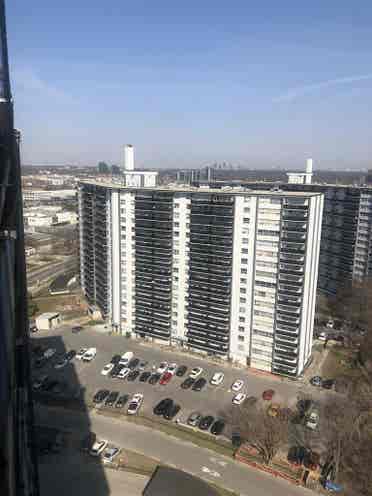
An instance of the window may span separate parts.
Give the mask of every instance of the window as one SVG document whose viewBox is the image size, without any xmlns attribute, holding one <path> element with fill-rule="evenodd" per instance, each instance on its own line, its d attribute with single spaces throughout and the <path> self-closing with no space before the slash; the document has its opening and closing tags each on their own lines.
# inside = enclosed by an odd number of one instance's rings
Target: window
<svg viewBox="0 0 372 496">
<path fill-rule="evenodd" d="M 246 309 L 244 307 L 240 307 L 239 310 L 240 313 L 246 313 Z"/>
<path fill-rule="evenodd" d="M 241 316 L 239 318 L 239 322 L 240 322 L 244 323 L 245 321 L 245 317 Z"/>
<path fill-rule="evenodd" d="M 239 326 L 238 328 L 239 332 L 245 332 L 245 328 L 243 326 Z"/>
<path fill-rule="evenodd" d="M 174 255 L 178 255 L 179 254 L 179 250 L 177 249 L 176 249 L 173 251 Z"/>
<path fill-rule="evenodd" d="M 179 236 L 179 231 L 174 231 L 174 236 Z"/>
<path fill-rule="evenodd" d="M 246 288 L 240 288 L 240 293 L 242 294 L 246 294 L 247 291 Z"/>
<path fill-rule="evenodd" d="M 177 302 L 176 304 L 175 302 L 172 306 L 174 307 L 172 308 L 177 308 L 178 306 Z"/>
<path fill-rule="evenodd" d="M 249 240 L 248 238 L 243 238 L 242 241 L 243 244 L 248 244 Z"/>
<path fill-rule="evenodd" d="M 248 263 L 248 259 L 244 258 L 241 259 L 241 264 L 243 264 L 243 265 Z"/>
<path fill-rule="evenodd" d="M 272 230 L 258 229 L 258 235 L 271 236 L 277 236 L 279 234 L 279 230 Z"/>
<path fill-rule="evenodd" d="M 172 324 L 175 326 L 177 326 L 177 320 L 172 320 Z"/>
<path fill-rule="evenodd" d="M 177 273 L 179 272 L 179 269 L 176 267 L 174 267 L 173 270 L 176 274 Z"/>
<path fill-rule="evenodd" d="M 244 336 L 240 335 L 238 335 L 238 339 L 240 342 L 244 342 L 245 338 Z"/>
<path fill-rule="evenodd" d="M 250 211 L 250 207 L 244 207 L 244 211 L 245 213 L 249 213 Z"/>
<path fill-rule="evenodd" d="M 174 276 L 173 279 L 174 282 L 178 282 L 179 281 L 179 277 L 178 276 Z"/>
<path fill-rule="evenodd" d="M 256 329 L 253 329 L 253 334 L 265 337 L 273 338 L 273 333 Z"/>
<path fill-rule="evenodd" d="M 242 284 L 246 284 L 247 283 L 247 279 L 245 278 L 240 278 L 240 283 Z"/>
<path fill-rule="evenodd" d="M 263 291 L 256 290 L 254 293 L 256 296 L 265 297 L 267 294 L 267 292 Z"/>
<path fill-rule="evenodd" d="M 174 214 L 174 218 L 177 218 L 177 220 L 180 216 L 178 212 L 177 212 L 175 213 Z"/>
<path fill-rule="evenodd" d="M 246 248 L 242 248 L 241 253 L 244 254 L 248 254 L 248 249 Z"/>
<path fill-rule="evenodd" d="M 174 227 L 179 227 L 179 222 L 174 222 Z"/>
<path fill-rule="evenodd" d="M 272 357 L 272 353 L 270 352 L 264 351 L 256 348 L 252 348 L 252 354 L 262 355 L 263 356 L 271 358 Z"/>
<path fill-rule="evenodd" d="M 178 314 L 175 310 L 172 314 L 173 317 L 177 317 L 178 315 Z"/>
<path fill-rule="evenodd" d="M 246 268 L 241 268 L 241 274 L 247 274 L 248 272 Z"/>
<path fill-rule="evenodd" d="M 246 298 L 242 297 L 240 297 L 240 303 L 244 304 L 245 302 L 246 304 Z"/>
<path fill-rule="evenodd" d="M 238 346 L 238 350 L 240 351 L 244 351 L 244 345 L 240 344 Z"/>
<path fill-rule="evenodd" d="M 243 220 L 244 225 L 245 224 L 249 224 L 250 222 L 250 218 L 244 217 Z"/>
<path fill-rule="evenodd" d="M 175 202 L 174 205 L 175 208 L 179 208 L 180 204 Z"/>
</svg>

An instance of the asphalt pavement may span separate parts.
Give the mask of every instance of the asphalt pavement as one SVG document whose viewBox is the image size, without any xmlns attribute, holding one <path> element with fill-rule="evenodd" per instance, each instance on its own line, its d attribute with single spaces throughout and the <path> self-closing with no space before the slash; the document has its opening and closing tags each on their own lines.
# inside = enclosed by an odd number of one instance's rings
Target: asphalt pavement
<svg viewBox="0 0 372 496">
<path fill-rule="evenodd" d="M 282 496 L 297 496 L 306 494 L 308 490 L 302 487 L 292 485 L 286 481 L 255 470 L 234 460 L 211 451 L 180 440 L 164 433 L 139 425 L 127 422 L 122 419 L 114 419 L 100 415 L 93 411 L 89 414 L 89 422 L 91 430 L 95 432 L 99 438 L 105 439 L 119 446 L 141 453 L 159 460 L 164 463 L 175 467 L 234 491 L 243 496 L 267 496 L 271 495 Z M 86 429 L 87 424 L 86 413 L 70 412 L 66 410 L 36 405 L 36 422 L 42 425 L 76 431 Z"/>
</svg>

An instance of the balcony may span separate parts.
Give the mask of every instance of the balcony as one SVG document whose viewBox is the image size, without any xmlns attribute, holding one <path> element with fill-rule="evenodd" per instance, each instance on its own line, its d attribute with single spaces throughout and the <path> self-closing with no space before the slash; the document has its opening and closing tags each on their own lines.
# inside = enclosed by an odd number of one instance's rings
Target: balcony
<svg viewBox="0 0 372 496">
<path fill-rule="evenodd" d="M 300 313 L 300 308 L 298 307 L 288 305 L 278 304 L 277 306 L 277 310 L 280 312 L 282 312 L 290 314 L 294 314 L 299 315 Z"/>
</svg>

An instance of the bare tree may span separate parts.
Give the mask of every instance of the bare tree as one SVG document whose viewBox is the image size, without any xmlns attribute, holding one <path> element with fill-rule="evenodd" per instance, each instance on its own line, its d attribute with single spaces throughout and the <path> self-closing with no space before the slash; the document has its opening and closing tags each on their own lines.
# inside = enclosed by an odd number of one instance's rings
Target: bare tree
<svg viewBox="0 0 372 496">
<path fill-rule="evenodd" d="M 269 416 L 263 408 L 257 408 L 243 404 L 242 406 L 233 410 L 233 414 L 232 423 L 238 428 L 242 438 L 248 441 L 250 445 L 256 448 L 262 459 L 265 464 L 271 464 L 274 457 L 278 452 L 281 446 L 287 442 L 288 434 L 288 420 L 279 418 L 279 416 L 273 417 Z"/>
</svg>

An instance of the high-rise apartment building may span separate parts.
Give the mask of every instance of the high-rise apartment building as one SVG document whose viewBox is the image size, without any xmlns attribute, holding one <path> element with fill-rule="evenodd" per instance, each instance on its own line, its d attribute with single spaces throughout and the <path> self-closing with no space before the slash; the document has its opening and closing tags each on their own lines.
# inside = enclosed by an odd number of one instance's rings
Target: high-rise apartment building
<svg viewBox="0 0 372 496">
<path fill-rule="evenodd" d="M 80 260 L 81 285 L 88 300 L 100 308 L 105 318 L 119 331 L 135 337 L 169 343 L 220 356 L 263 370 L 296 377 L 301 375 L 311 355 L 323 198 L 321 194 L 308 192 L 246 191 L 242 189 L 176 188 L 159 187 L 147 188 L 130 188 L 115 184 L 84 182 L 79 184 Z"/>
</svg>

